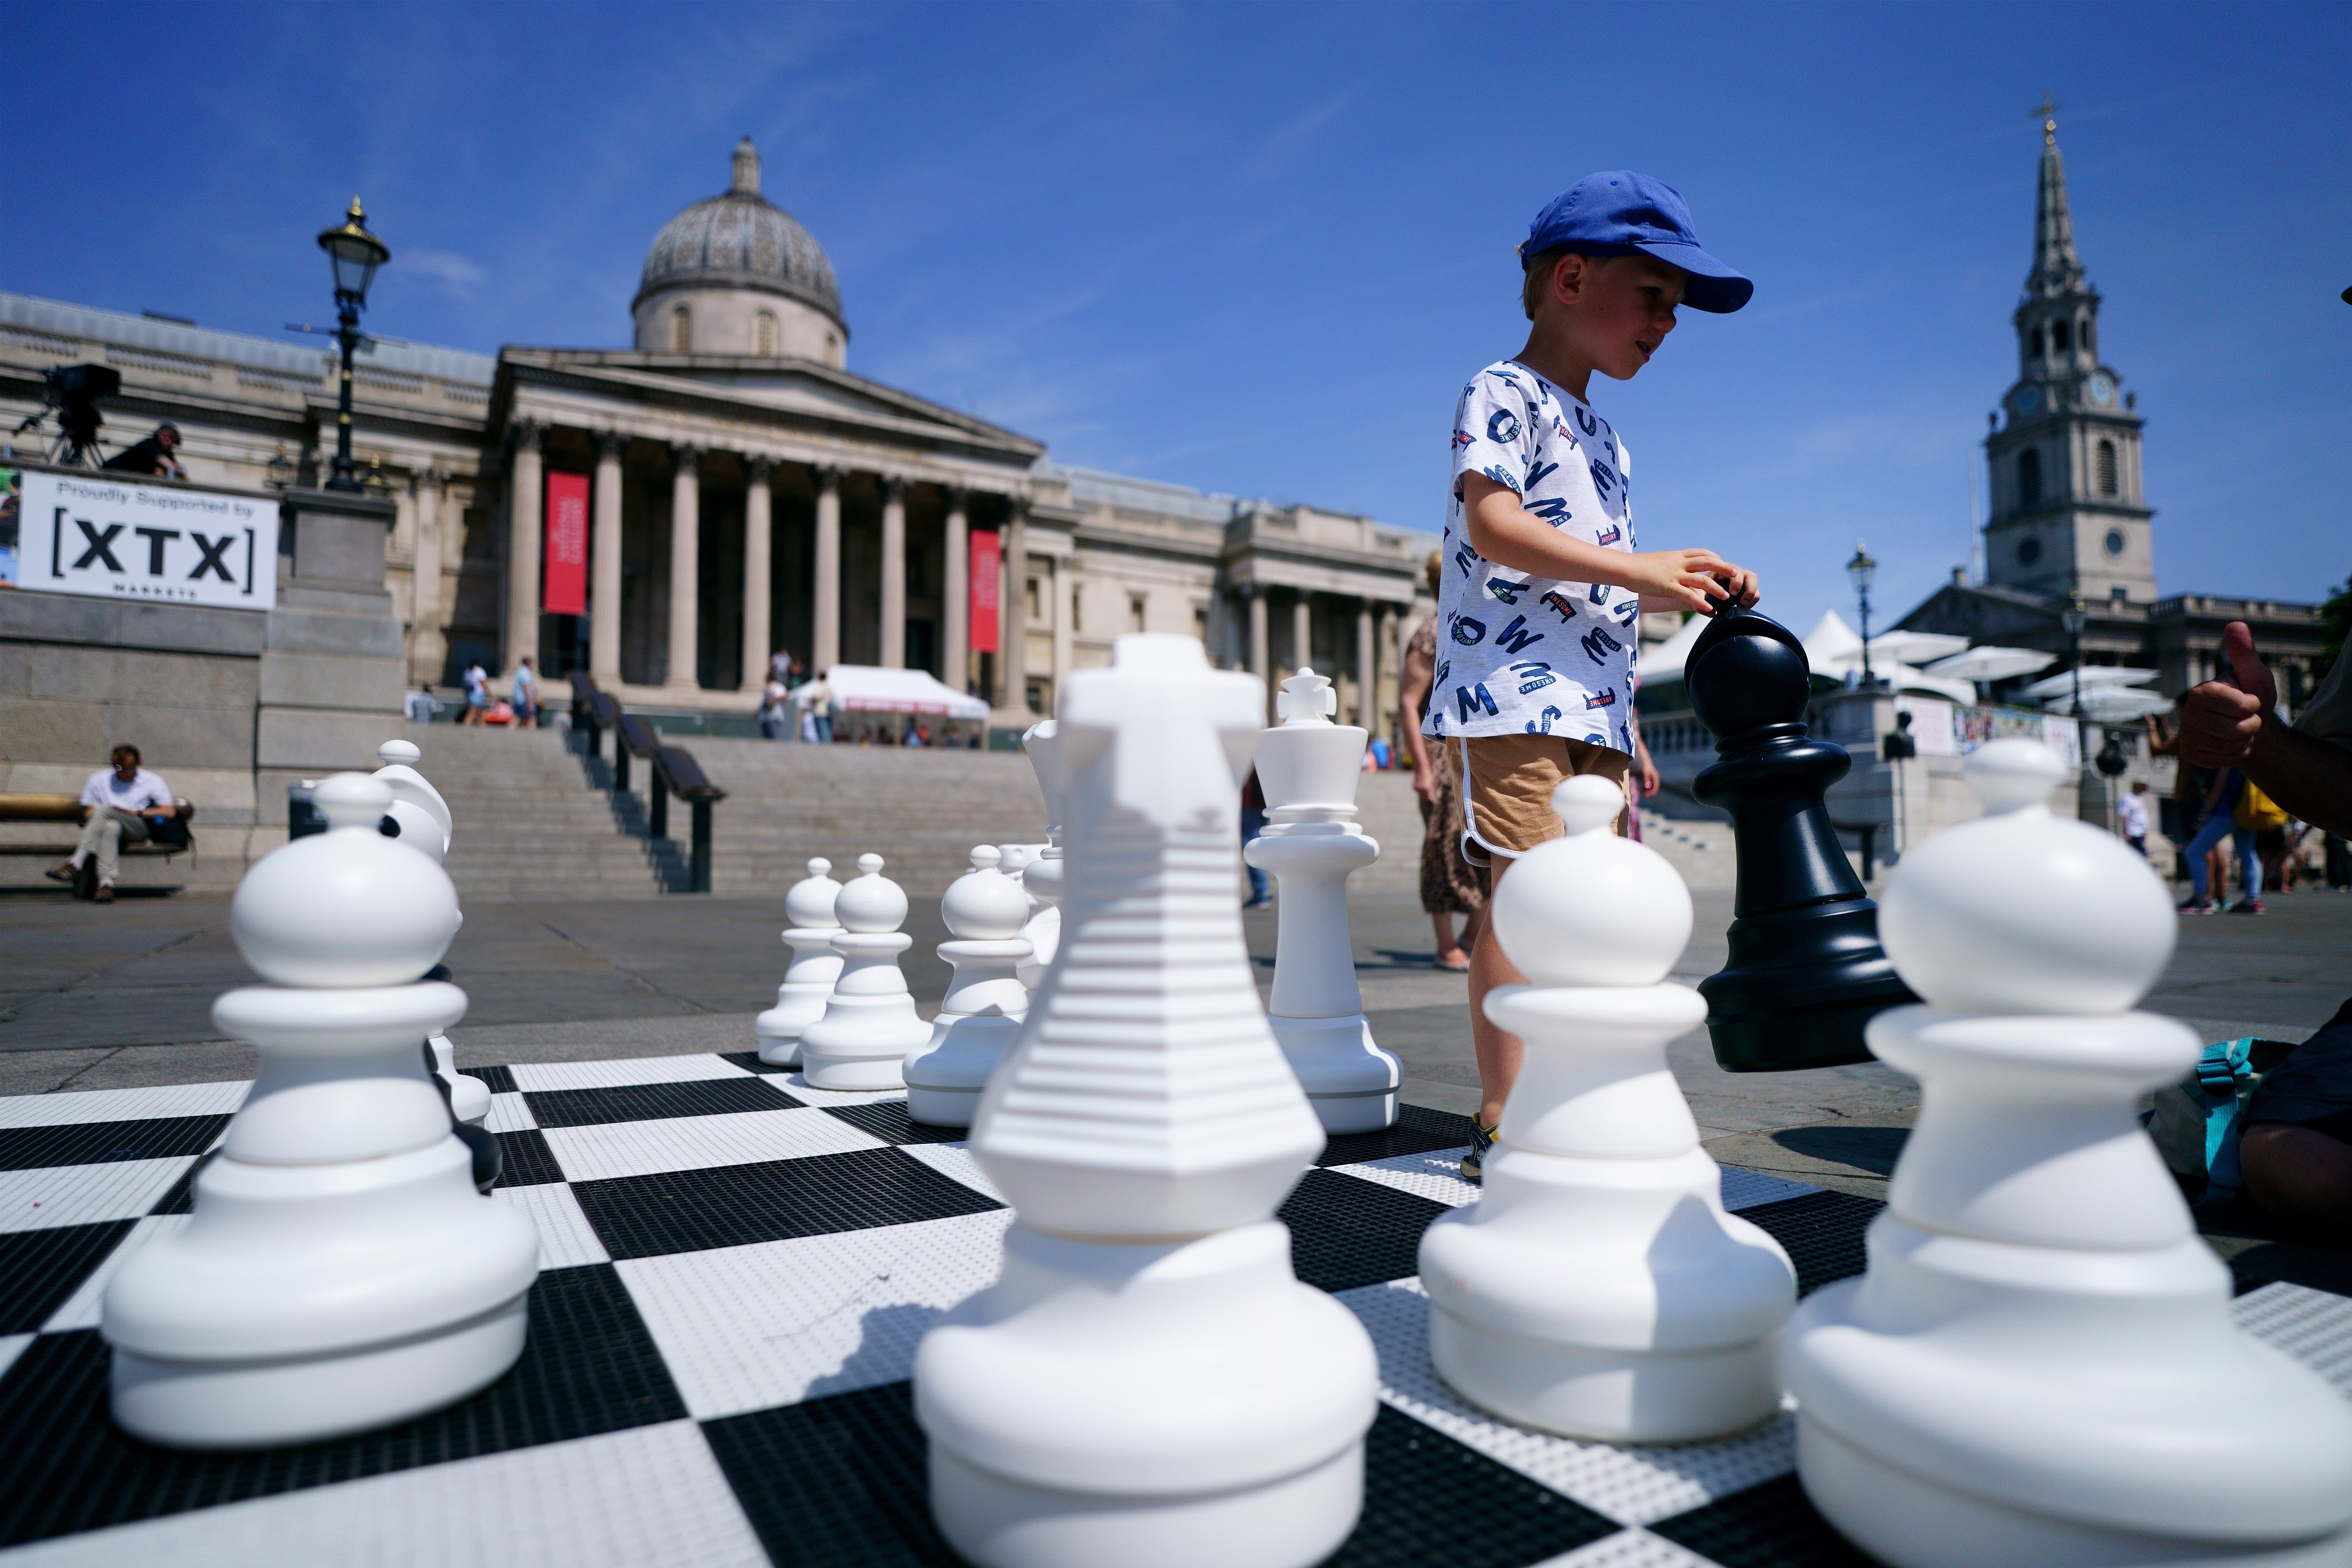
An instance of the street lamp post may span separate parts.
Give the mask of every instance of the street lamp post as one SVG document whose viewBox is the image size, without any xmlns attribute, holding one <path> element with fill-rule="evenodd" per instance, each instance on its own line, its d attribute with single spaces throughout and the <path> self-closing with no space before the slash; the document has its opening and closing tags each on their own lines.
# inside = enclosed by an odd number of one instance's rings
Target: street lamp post
<svg viewBox="0 0 2352 1568">
<path fill-rule="evenodd" d="M 1845 564 L 1847 573 L 1858 597 L 1863 656 L 1862 683 L 1864 690 L 1874 689 L 1874 683 L 1870 663 L 1869 633 L 1870 609 L 1869 592 L 1874 579 L 1876 562 L 1867 555 L 1864 542 L 1858 540 L 1855 555 Z"/>
<path fill-rule="evenodd" d="M 365 341 L 357 325 L 374 271 L 391 257 L 387 247 L 364 227 L 364 216 L 360 199 L 355 196 L 343 224 L 321 232 L 317 241 L 331 260 L 339 320 L 338 341 L 341 351 L 337 445 L 332 474 L 324 489 L 358 492 L 364 488 L 355 473 L 352 451 L 353 419 L 352 415 L 353 358 L 357 348 Z"/>
<path fill-rule="evenodd" d="M 2061 613 L 2062 625 L 2069 638 L 2073 668 L 2073 710 L 2077 731 L 2078 768 L 2086 752 L 2082 700 L 2081 668 L 2082 662 L 2082 636 L 2086 621 L 2086 605 L 2082 595 L 2077 590 L 2070 593 L 2066 606 Z"/>
</svg>

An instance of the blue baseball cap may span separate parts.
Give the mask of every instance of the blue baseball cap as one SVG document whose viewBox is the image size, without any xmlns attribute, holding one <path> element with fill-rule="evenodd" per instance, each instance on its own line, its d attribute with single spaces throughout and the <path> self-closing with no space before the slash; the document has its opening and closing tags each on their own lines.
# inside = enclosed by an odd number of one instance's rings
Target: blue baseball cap
<svg viewBox="0 0 2352 1568">
<path fill-rule="evenodd" d="M 1717 313 L 1737 312 L 1753 297 L 1753 282 L 1699 247 L 1687 205 L 1678 191 L 1661 181 L 1628 169 L 1591 174 L 1549 204 L 1535 216 L 1520 252 L 1524 268 L 1542 252 L 1564 246 L 1591 255 L 1622 255 L 1638 251 L 1681 269 L 1688 278 L 1684 302 L 1697 310 Z"/>
</svg>

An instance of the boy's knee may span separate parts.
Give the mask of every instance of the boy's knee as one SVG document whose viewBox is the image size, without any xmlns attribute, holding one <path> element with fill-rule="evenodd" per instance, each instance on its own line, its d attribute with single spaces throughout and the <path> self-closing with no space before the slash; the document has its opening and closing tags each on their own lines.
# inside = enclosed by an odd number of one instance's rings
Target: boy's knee
<svg viewBox="0 0 2352 1568">
<path fill-rule="evenodd" d="M 2352 1145 L 2309 1126 L 2282 1122 L 2256 1122 L 2245 1129 L 2239 1145 L 2240 1167 L 2247 1194 L 2261 1207 L 2277 1215 L 2343 1236 L 2352 1233 Z"/>
</svg>

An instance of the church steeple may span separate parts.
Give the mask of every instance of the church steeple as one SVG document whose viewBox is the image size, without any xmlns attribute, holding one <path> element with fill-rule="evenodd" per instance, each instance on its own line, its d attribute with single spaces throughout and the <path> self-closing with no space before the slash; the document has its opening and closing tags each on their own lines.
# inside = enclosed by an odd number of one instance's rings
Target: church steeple
<svg viewBox="0 0 2352 1568">
<path fill-rule="evenodd" d="M 2034 112 L 2043 134 L 2035 213 L 2033 264 L 2012 319 L 2019 353 L 2019 378 L 2002 399 L 2008 420 L 1986 437 L 1991 512 L 1985 530 L 1987 581 L 2055 600 L 2076 591 L 2095 600 L 2153 601 L 2156 593 L 2148 523 L 2153 515 L 2141 502 L 2140 421 L 2116 373 L 2098 356 L 2099 293 L 2090 286 L 2075 244 L 2063 158 L 2056 141 L 2055 104 L 2046 97 Z"/>
<path fill-rule="evenodd" d="M 2054 104 L 2044 99 L 2044 146 L 2040 166 L 2035 238 L 2035 261 L 2025 286 L 2030 296 L 2047 296 L 2076 292 L 2084 287 L 2084 271 L 2074 245 L 2063 159 L 2055 140 Z"/>
</svg>

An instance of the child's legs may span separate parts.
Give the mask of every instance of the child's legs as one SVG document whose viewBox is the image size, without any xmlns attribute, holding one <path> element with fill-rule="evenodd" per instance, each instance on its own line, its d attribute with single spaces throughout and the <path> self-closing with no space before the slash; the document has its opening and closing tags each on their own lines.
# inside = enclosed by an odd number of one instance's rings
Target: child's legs
<svg viewBox="0 0 2352 1568">
<path fill-rule="evenodd" d="M 1465 857 L 1490 862 L 1488 909 L 1517 857 L 1565 832 L 1549 804 L 1552 790 L 1569 776 L 1592 772 L 1622 784 L 1632 759 L 1606 747 L 1558 736 L 1500 736 L 1454 740 L 1446 750 L 1465 809 Z M 1479 1125 L 1496 1125 L 1517 1078 L 1522 1056 L 1522 1043 L 1486 1017 L 1485 997 L 1496 986 L 1525 982 L 1494 937 L 1491 921 L 1481 917 L 1470 956 L 1469 990 L 1470 1025 L 1480 1080 Z M 1622 836 L 1627 817 L 1621 813 L 1613 827 Z"/>
<path fill-rule="evenodd" d="M 2263 887 L 2263 868 L 2256 844 L 2256 835 L 2252 830 L 2242 829 L 2232 833 L 2233 848 L 2239 865 L 2242 898 L 2250 901 L 2258 900 Z"/>
</svg>

